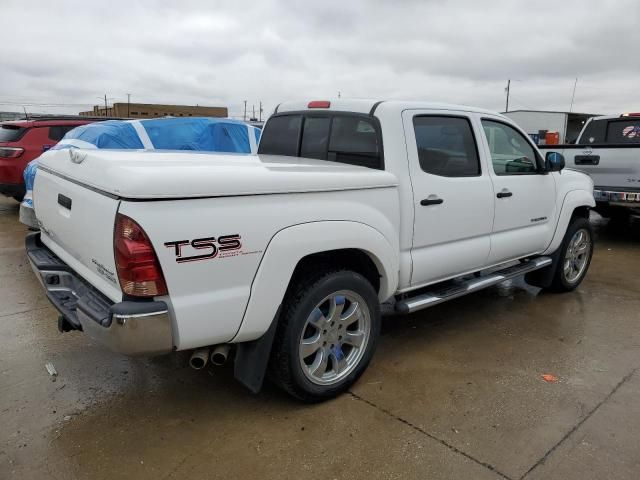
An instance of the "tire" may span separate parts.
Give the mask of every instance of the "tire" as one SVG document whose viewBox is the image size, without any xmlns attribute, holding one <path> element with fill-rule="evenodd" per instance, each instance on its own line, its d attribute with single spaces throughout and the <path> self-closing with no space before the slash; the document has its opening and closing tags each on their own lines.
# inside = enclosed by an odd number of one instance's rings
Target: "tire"
<svg viewBox="0 0 640 480">
<path fill-rule="evenodd" d="M 593 231 L 590 222 L 586 219 L 582 217 L 576 217 L 572 221 L 567 229 L 560 248 L 560 254 L 558 262 L 551 286 L 549 290 L 556 292 L 566 292 L 571 291 L 578 287 L 586 275 L 590 264 L 593 252 Z M 579 254 L 583 244 L 585 251 L 581 254 Z"/>
<path fill-rule="evenodd" d="M 380 330 L 380 307 L 377 295 L 370 283 L 360 274 L 346 270 L 317 272 L 289 290 L 284 300 L 272 352 L 270 364 L 270 378 L 288 393 L 305 402 L 317 402 L 332 398 L 347 390 L 365 370 L 373 356 Z"/>
</svg>

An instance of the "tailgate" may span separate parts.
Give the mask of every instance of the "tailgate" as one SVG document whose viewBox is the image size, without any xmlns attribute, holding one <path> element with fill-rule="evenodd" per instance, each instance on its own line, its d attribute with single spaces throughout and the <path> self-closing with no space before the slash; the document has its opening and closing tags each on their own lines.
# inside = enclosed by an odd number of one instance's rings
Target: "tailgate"
<svg viewBox="0 0 640 480">
<path fill-rule="evenodd" d="M 119 203 L 117 198 L 96 191 L 40 168 L 36 176 L 34 188 L 34 205 L 42 233 L 42 242 L 87 281 L 115 302 L 122 300 L 116 271 L 113 244 L 114 225 Z"/>
<path fill-rule="evenodd" d="M 585 172 L 592 177 L 596 189 L 614 190 L 636 189 L 640 188 L 640 145 L 626 145 L 617 147 L 597 147 L 585 146 L 584 148 L 568 149 L 564 153 L 567 166 Z"/>
</svg>

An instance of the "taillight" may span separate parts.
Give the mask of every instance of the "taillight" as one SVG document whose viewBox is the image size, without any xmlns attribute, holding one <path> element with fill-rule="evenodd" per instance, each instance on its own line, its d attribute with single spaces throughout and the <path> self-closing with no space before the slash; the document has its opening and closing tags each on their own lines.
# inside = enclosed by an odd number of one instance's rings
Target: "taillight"
<svg viewBox="0 0 640 480">
<path fill-rule="evenodd" d="M 308 104 L 308 108 L 330 108 L 330 101 L 310 101 Z"/>
<path fill-rule="evenodd" d="M 0 147 L 0 157 L 5 158 L 17 158 L 21 156 L 23 154 L 24 150 L 23 148 L 11 147 Z"/>
<path fill-rule="evenodd" d="M 167 294 L 167 288 L 159 262 L 149 238 L 141 227 L 133 219 L 121 214 L 117 214 L 114 241 L 116 267 L 122 291 L 130 296 L 149 297 Z"/>
</svg>

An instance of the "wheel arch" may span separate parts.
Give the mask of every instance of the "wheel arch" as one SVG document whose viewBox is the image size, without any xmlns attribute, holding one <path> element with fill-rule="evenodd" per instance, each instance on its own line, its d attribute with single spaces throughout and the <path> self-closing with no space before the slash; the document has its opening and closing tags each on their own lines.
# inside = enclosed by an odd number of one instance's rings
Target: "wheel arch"
<svg viewBox="0 0 640 480">
<path fill-rule="evenodd" d="M 543 254 L 547 255 L 556 251 L 560 246 L 564 237 L 566 230 L 573 219 L 577 216 L 589 219 L 589 212 L 591 208 L 595 207 L 595 201 L 592 192 L 585 190 L 572 190 L 565 195 L 560 212 L 553 237 L 549 245 Z"/>
<path fill-rule="evenodd" d="M 380 301 L 386 300 L 395 292 L 398 283 L 399 255 L 398 247 L 393 245 L 376 229 L 363 223 L 348 221 L 323 221 L 300 224 L 279 231 L 273 236 L 266 249 L 252 283 L 250 296 L 240 328 L 232 341 L 236 343 L 254 340 L 267 331 L 291 283 L 310 265 L 326 265 L 331 268 L 339 265 L 358 272 L 370 281 L 376 290 Z M 327 235 L 327 231 L 332 231 L 333 235 Z"/>
</svg>

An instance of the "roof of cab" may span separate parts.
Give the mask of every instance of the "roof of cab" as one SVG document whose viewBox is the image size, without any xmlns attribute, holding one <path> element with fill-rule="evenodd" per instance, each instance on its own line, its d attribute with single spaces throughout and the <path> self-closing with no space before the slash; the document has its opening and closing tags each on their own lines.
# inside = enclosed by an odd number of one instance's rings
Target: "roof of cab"
<svg viewBox="0 0 640 480">
<path fill-rule="evenodd" d="M 280 113 L 294 111 L 310 110 L 315 111 L 343 111 L 369 114 L 376 105 L 376 109 L 395 110 L 400 111 L 414 109 L 443 110 L 459 111 L 499 115 L 498 113 L 490 110 L 461 105 L 443 103 L 419 101 L 391 100 L 359 99 L 347 99 L 340 98 L 336 99 L 328 99 L 322 100 L 330 102 L 330 106 L 328 109 L 322 108 L 308 108 L 310 100 L 290 101 L 279 104 L 276 108 L 275 113 Z"/>
</svg>

